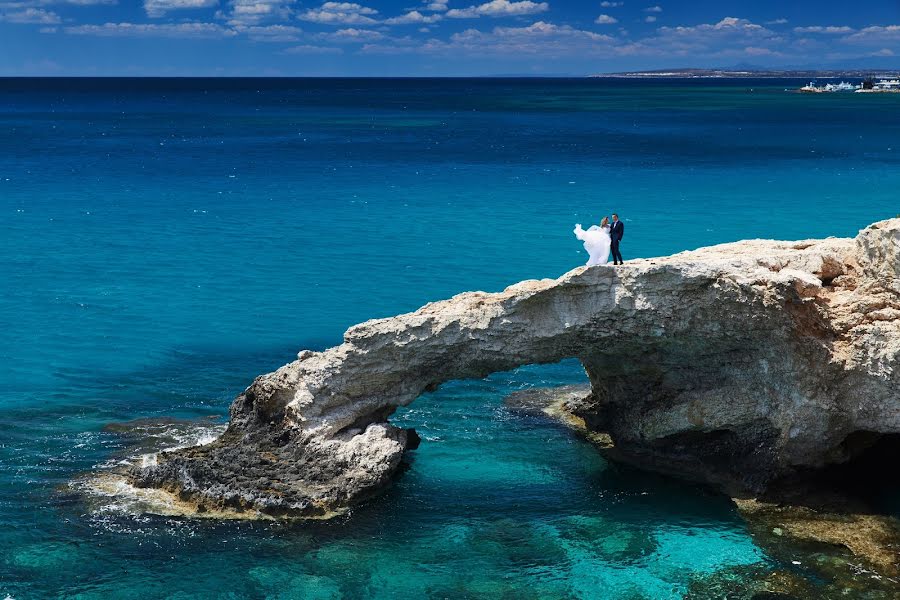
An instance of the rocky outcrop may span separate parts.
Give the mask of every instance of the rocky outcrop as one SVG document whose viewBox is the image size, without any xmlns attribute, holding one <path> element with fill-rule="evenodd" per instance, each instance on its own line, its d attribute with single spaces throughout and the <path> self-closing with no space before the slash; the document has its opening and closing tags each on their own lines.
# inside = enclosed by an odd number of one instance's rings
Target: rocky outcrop
<svg viewBox="0 0 900 600">
<path fill-rule="evenodd" d="M 448 380 L 477 377 L 531 363 L 550 363 L 577 356 L 588 374 L 592 393 L 570 406 L 590 430 L 608 433 L 618 452 L 651 467 L 676 472 L 752 493 L 763 492 L 781 477 L 853 458 L 884 435 L 900 431 L 900 218 L 871 225 L 855 238 L 788 242 L 754 240 L 716 246 L 662 258 L 630 261 L 623 266 L 580 267 L 554 280 L 524 281 L 498 293 L 468 292 L 400 316 L 368 321 L 348 329 L 342 344 L 321 352 L 301 351 L 297 360 L 257 379 L 233 402 L 228 430 L 212 444 L 162 454 L 156 465 L 134 470 L 130 476 L 135 485 L 166 489 L 203 511 L 256 511 L 272 515 L 326 516 L 381 489 L 399 467 L 403 451 L 418 443 L 416 433 L 395 428 L 387 420 L 393 411 Z"/>
</svg>

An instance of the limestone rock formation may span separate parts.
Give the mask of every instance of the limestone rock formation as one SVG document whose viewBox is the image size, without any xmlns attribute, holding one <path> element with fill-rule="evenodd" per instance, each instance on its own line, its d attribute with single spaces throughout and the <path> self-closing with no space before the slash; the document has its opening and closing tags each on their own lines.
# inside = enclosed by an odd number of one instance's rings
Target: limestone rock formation
<svg viewBox="0 0 900 600">
<path fill-rule="evenodd" d="M 649 466 L 756 493 L 797 471 L 847 461 L 886 434 L 900 434 L 900 218 L 868 226 L 855 238 L 790 242 L 753 240 L 715 246 L 662 258 L 629 261 L 623 266 L 578 267 L 557 279 L 523 281 L 499 293 L 467 292 L 404 315 L 364 322 L 349 329 L 340 345 L 321 352 L 301 351 L 297 360 L 255 380 L 232 404 L 229 429 L 213 444 L 161 454 L 157 465 L 135 470 L 129 475 L 136 485 L 166 489 L 203 511 L 255 511 L 271 515 L 326 516 L 381 489 L 398 468 L 403 451 L 419 443 L 416 435 L 387 423 L 390 413 L 450 379 L 477 377 L 531 363 L 550 363 L 575 356 L 582 361 L 591 382 L 591 394 L 571 407 L 591 430 L 608 433 L 619 452 Z"/>
</svg>

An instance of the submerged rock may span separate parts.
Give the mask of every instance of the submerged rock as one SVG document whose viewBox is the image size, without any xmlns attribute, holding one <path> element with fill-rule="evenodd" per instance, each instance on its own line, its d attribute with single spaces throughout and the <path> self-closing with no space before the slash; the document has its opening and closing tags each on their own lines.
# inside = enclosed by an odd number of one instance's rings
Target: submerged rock
<svg viewBox="0 0 900 600">
<path fill-rule="evenodd" d="M 688 591 L 684 596 L 685 600 L 799 600 L 813 598 L 823 599 L 821 588 L 816 586 L 796 573 L 783 570 L 774 570 L 764 564 L 747 566 L 729 567 L 704 576 L 695 577 L 689 585 Z"/>
<path fill-rule="evenodd" d="M 791 560 L 787 553 L 804 545 L 808 548 L 817 546 L 820 550 L 828 550 L 833 557 L 842 558 L 840 554 L 852 554 L 856 574 L 873 573 L 875 578 L 891 584 L 893 589 L 900 589 L 900 521 L 892 516 L 856 512 L 849 506 L 840 511 L 830 511 L 802 506 L 774 504 L 752 499 L 735 499 L 738 510 L 748 523 L 756 541 L 774 556 L 780 555 L 783 560 Z"/>
<path fill-rule="evenodd" d="M 579 405 L 590 396 L 591 390 L 590 385 L 567 385 L 555 387 L 536 387 L 514 392 L 503 399 L 506 407 L 519 413 L 529 415 L 549 415 L 561 418 L 568 417 L 578 419 L 568 410 L 569 406 Z"/>
<path fill-rule="evenodd" d="M 135 485 L 165 489 L 201 510 L 254 511 L 271 515 L 328 516 L 386 486 L 414 436 L 386 422 L 391 413 L 448 380 L 477 377 L 531 363 L 550 363 L 574 356 L 582 361 L 591 382 L 591 394 L 569 407 L 590 431 L 607 433 L 618 451 L 645 466 L 718 484 L 735 493 L 759 494 L 797 472 L 852 460 L 882 436 L 900 433 L 900 218 L 871 225 L 855 238 L 789 242 L 754 240 L 716 246 L 662 258 L 629 261 L 625 266 L 580 267 L 554 280 L 524 281 L 498 293 L 468 292 L 400 316 L 368 321 L 348 329 L 341 345 L 321 352 L 302 351 L 295 361 L 255 380 L 232 404 L 227 432 L 211 444 L 161 454 L 156 465 L 133 469 L 130 476 Z"/>
</svg>

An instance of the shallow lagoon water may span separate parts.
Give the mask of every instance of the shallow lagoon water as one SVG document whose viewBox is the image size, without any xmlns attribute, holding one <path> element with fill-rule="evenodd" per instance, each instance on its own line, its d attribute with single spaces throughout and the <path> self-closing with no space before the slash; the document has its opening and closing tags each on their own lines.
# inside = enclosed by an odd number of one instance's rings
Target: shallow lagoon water
<svg viewBox="0 0 900 600">
<path fill-rule="evenodd" d="M 727 500 L 697 487 L 609 464 L 586 442 L 557 423 L 504 407 L 503 397 L 519 388 L 583 382 L 578 363 L 529 368 L 445 386 L 398 413 L 393 420 L 418 429 L 424 444 L 409 455 L 409 466 L 387 493 L 333 521 L 305 523 L 219 522 L 136 514 L 122 500 L 86 498 L 69 485 L 80 476 L 146 450 L 124 424 L 137 419 L 185 419 L 207 429 L 223 423 L 231 400 L 256 376 L 289 361 L 299 349 L 332 346 L 353 322 L 398 313 L 468 289 L 496 290 L 524 278 L 557 276 L 587 259 L 570 230 L 617 209 L 626 221 L 625 258 L 657 255 L 747 237 L 796 238 L 851 234 L 872 221 L 897 215 L 896 97 L 842 95 L 809 97 L 783 92 L 798 82 L 645 82 L 594 80 L 1 80 L 0 85 L 0 278 L 0 319 L 8 341 L 0 351 L 0 597 L 281 598 L 396 597 L 681 598 L 693 580 L 734 565 L 784 569 L 755 545 Z"/>
</svg>

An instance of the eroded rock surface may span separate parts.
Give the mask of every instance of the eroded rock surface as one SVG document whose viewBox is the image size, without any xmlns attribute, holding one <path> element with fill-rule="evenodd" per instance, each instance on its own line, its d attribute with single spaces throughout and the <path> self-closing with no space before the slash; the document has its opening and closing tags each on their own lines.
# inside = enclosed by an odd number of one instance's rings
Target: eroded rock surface
<svg viewBox="0 0 900 600">
<path fill-rule="evenodd" d="M 326 516 L 381 489 L 397 469 L 403 452 L 419 438 L 386 422 L 391 412 L 450 379 L 477 377 L 531 363 L 549 363 L 576 356 L 583 363 L 591 383 L 591 394 L 572 408 L 591 430 L 608 433 L 619 451 L 639 457 L 643 464 L 755 493 L 796 471 L 848 460 L 878 435 L 900 432 L 900 374 L 900 218 L 874 224 L 854 238 L 787 242 L 754 240 L 716 246 L 662 258 L 629 261 L 625 266 L 580 267 L 554 280 L 524 281 L 498 293 L 468 292 L 400 316 L 368 321 L 348 329 L 342 344 L 321 352 L 302 351 L 295 361 L 257 379 L 233 403 L 227 433 L 209 445 L 161 454 L 157 465 L 131 472 L 136 485 L 166 489 L 203 510 L 252 510 L 274 515 Z"/>
</svg>

